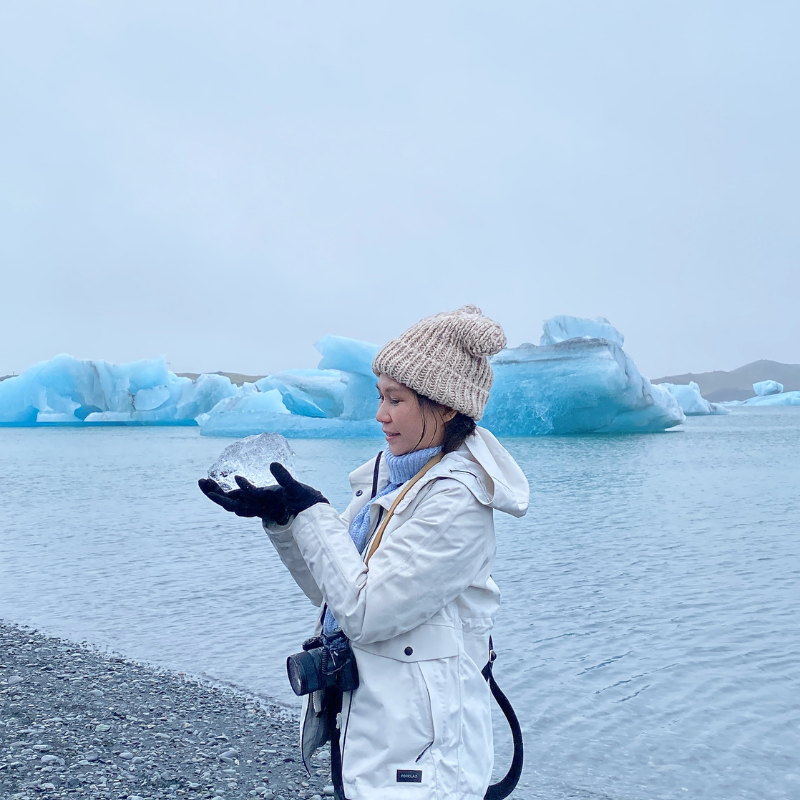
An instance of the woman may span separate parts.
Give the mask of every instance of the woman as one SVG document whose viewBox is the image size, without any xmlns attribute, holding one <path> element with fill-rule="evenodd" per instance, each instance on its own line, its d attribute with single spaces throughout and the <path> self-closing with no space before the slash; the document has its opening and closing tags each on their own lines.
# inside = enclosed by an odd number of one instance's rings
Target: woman
<svg viewBox="0 0 800 800">
<path fill-rule="evenodd" d="M 472 305 L 424 319 L 382 348 L 373 362 L 380 397 L 377 415 L 387 442 L 385 452 L 350 474 L 354 498 L 340 517 L 318 491 L 295 481 L 280 465 L 273 465 L 280 487 L 259 490 L 240 480 L 241 490 L 224 496 L 206 480 L 200 485 L 216 502 L 237 513 L 262 516 L 267 533 L 296 582 L 315 605 L 326 604 L 316 631 L 331 637 L 341 630 L 350 642 L 359 673 L 359 687 L 344 694 L 338 722 L 344 791 L 348 800 L 481 800 L 490 781 L 493 761 L 490 693 L 481 671 L 489 657 L 489 637 L 499 603 L 499 591 L 491 576 L 495 556 L 494 509 L 520 517 L 527 511 L 529 487 L 523 472 L 491 433 L 476 426 L 488 399 L 493 374 L 487 358 L 506 346 L 502 328 Z M 306 697 L 301 738 L 304 763 L 331 734 L 325 725 L 323 692 Z"/>
</svg>

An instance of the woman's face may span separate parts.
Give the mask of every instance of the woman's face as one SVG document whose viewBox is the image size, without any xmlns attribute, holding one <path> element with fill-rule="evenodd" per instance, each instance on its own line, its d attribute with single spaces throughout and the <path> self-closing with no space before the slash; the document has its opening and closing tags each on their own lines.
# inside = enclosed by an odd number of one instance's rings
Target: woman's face
<svg viewBox="0 0 800 800">
<path fill-rule="evenodd" d="M 439 406 L 434 409 L 420 403 L 415 392 L 384 374 L 380 374 L 377 386 L 380 400 L 376 418 L 381 424 L 390 452 L 394 455 L 401 455 L 417 450 L 441 445 L 444 440 L 445 421 L 455 413 Z"/>
</svg>

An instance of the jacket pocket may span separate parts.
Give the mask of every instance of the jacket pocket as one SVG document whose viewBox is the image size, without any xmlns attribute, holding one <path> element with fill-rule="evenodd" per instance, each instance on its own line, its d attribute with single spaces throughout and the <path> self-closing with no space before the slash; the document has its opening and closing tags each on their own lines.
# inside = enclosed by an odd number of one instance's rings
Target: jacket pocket
<svg viewBox="0 0 800 800">
<path fill-rule="evenodd" d="M 433 745 L 436 739 L 436 727 L 433 715 L 433 709 L 431 693 L 420 664 L 417 663 L 412 666 L 416 668 L 421 686 L 420 696 L 422 700 L 420 710 L 420 714 L 425 716 L 428 727 L 430 731 L 430 739 L 425 745 L 415 760 L 415 763 L 419 763 L 422 758 L 430 749 Z"/>
<path fill-rule="evenodd" d="M 437 748 L 432 695 L 421 667 L 421 662 L 403 663 L 396 659 L 378 656 L 362 648 L 354 649 L 359 665 L 360 685 L 351 695 L 344 714 L 343 749 L 343 774 L 346 789 L 360 796 L 381 796 L 383 792 L 398 789 L 398 771 L 408 770 L 421 771 L 422 786 L 435 785 L 434 753 Z"/>
</svg>

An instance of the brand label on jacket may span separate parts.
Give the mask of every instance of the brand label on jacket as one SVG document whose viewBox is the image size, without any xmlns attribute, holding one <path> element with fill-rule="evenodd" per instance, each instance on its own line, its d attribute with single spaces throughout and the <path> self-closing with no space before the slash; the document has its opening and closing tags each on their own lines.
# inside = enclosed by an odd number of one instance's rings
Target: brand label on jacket
<svg viewBox="0 0 800 800">
<path fill-rule="evenodd" d="M 396 782 L 411 782 L 422 783 L 422 770 L 397 770 L 397 775 Z"/>
</svg>

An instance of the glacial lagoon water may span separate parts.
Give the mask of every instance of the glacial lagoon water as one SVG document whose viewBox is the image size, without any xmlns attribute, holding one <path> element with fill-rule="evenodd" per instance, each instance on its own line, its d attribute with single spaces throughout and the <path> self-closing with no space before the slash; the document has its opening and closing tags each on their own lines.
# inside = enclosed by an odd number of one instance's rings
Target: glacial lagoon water
<svg viewBox="0 0 800 800">
<path fill-rule="evenodd" d="M 525 734 L 526 765 L 517 798 L 791 800 L 800 794 L 800 409 L 736 409 L 727 417 L 692 418 L 680 429 L 662 434 L 514 439 L 505 442 L 532 481 L 532 510 L 521 522 L 499 515 L 496 578 L 504 597 L 496 632 L 497 678 L 519 711 Z M 282 663 L 307 635 L 316 613 L 284 571 L 257 522 L 228 515 L 204 498 L 195 485 L 228 441 L 200 437 L 194 428 L 5 429 L 0 431 L 0 616 L 69 638 L 88 641 L 149 662 L 227 682 L 294 704 Z M 342 508 L 347 498 L 346 472 L 376 452 L 376 441 L 293 441 L 299 474 Z M 496 720 L 498 773 L 508 764 L 509 736 L 499 711 Z"/>
</svg>

